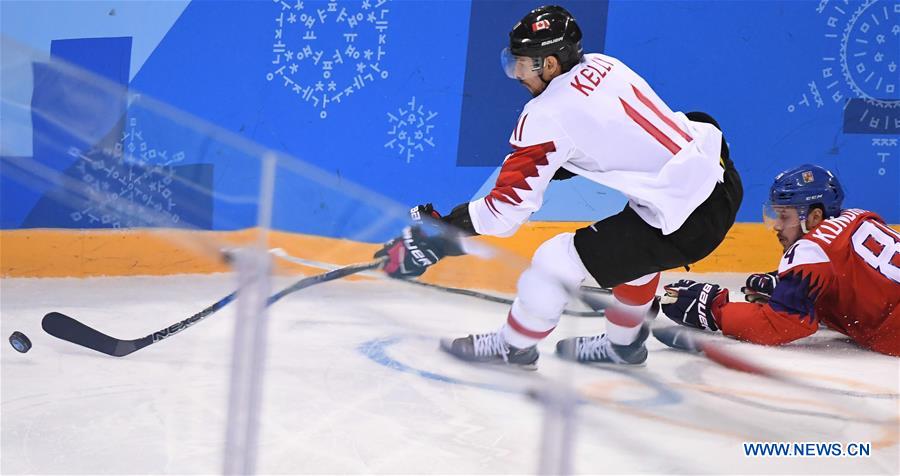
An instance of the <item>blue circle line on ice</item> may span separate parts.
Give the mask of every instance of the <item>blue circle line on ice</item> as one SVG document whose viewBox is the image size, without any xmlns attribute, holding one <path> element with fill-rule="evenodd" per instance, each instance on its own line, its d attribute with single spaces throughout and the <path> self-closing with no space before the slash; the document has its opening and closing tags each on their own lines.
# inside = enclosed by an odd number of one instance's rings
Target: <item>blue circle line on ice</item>
<svg viewBox="0 0 900 476">
<path fill-rule="evenodd" d="M 357 347 L 358 351 L 375 363 L 402 372 L 408 373 L 432 380 L 455 385 L 459 385 L 512 394 L 521 394 L 522 390 L 507 386 L 484 383 L 464 380 L 430 371 L 416 368 L 399 361 L 388 354 L 388 348 L 410 337 L 422 340 L 432 340 L 427 336 L 414 336 L 394 335 L 364 342 Z M 683 400 L 680 394 L 666 385 L 639 371 L 635 372 L 624 369 L 597 366 L 598 370 L 610 371 L 635 380 L 656 392 L 654 396 L 647 398 L 624 400 L 615 403 L 631 406 L 644 408 L 677 404 Z M 585 404 L 588 400 L 581 400 Z"/>
</svg>

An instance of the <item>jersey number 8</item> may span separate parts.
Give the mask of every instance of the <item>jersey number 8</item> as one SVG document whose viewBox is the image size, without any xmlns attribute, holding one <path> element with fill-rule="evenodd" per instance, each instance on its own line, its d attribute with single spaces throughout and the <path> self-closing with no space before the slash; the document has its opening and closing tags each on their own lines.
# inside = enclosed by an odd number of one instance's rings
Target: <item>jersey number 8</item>
<svg viewBox="0 0 900 476">
<path fill-rule="evenodd" d="M 900 234 L 885 226 L 880 226 L 867 220 L 854 233 L 851 238 L 854 250 L 865 262 L 886 277 L 896 283 L 900 283 Z"/>
</svg>

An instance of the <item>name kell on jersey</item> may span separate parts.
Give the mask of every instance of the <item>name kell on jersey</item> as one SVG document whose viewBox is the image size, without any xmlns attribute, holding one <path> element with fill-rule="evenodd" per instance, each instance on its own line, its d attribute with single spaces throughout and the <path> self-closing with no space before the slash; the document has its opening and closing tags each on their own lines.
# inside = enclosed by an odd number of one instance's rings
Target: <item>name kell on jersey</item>
<svg viewBox="0 0 900 476">
<path fill-rule="evenodd" d="M 848 209 L 843 211 L 839 216 L 823 221 L 812 233 L 812 237 L 819 239 L 827 244 L 831 244 L 832 240 L 836 239 L 839 234 L 845 230 L 850 223 L 866 211 L 858 209 Z"/>
<path fill-rule="evenodd" d="M 599 58 L 593 57 L 586 63 L 581 66 L 578 72 L 574 76 L 574 80 L 569 84 L 575 89 L 586 96 L 590 95 L 606 76 L 612 68 L 613 64 Z"/>
</svg>

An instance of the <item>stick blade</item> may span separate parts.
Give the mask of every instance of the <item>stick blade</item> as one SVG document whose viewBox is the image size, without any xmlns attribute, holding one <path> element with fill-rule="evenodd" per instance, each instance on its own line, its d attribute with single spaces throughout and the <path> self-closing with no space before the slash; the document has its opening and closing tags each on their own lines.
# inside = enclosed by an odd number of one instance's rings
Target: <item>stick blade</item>
<svg viewBox="0 0 900 476">
<path fill-rule="evenodd" d="M 676 349 L 693 353 L 700 353 L 701 349 L 698 343 L 694 337 L 695 331 L 677 325 L 666 327 L 655 327 L 652 331 L 655 338 L 667 346 Z"/>
<path fill-rule="evenodd" d="M 129 354 L 138 348 L 130 341 L 124 341 L 104 334 L 64 314 L 56 312 L 52 312 L 45 315 L 42 320 L 42 328 L 49 334 L 60 339 L 115 357 L 121 357 Z"/>
</svg>

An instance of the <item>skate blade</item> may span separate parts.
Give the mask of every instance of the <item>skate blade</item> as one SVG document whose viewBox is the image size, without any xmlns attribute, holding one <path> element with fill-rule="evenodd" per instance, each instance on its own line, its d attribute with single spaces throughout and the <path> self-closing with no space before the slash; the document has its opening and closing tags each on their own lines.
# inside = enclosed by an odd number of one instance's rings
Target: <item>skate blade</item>
<svg viewBox="0 0 900 476">
<path fill-rule="evenodd" d="M 643 368 L 647 366 L 647 359 L 639 363 L 625 363 L 605 362 L 583 361 L 572 359 L 556 354 L 555 355 L 558 359 L 566 363 L 577 364 L 589 367 L 610 368 Z"/>
<path fill-rule="evenodd" d="M 508 369 L 513 370 L 522 370 L 530 372 L 537 370 L 537 359 L 534 363 L 528 364 L 513 364 L 500 360 L 485 361 L 476 359 L 467 358 L 457 354 L 452 351 L 452 340 L 448 339 L 440 339 L 440 350 L 465 363 L 480 366 L 489 366 L 493 369 L 500 370 Z"/>
</svg>

